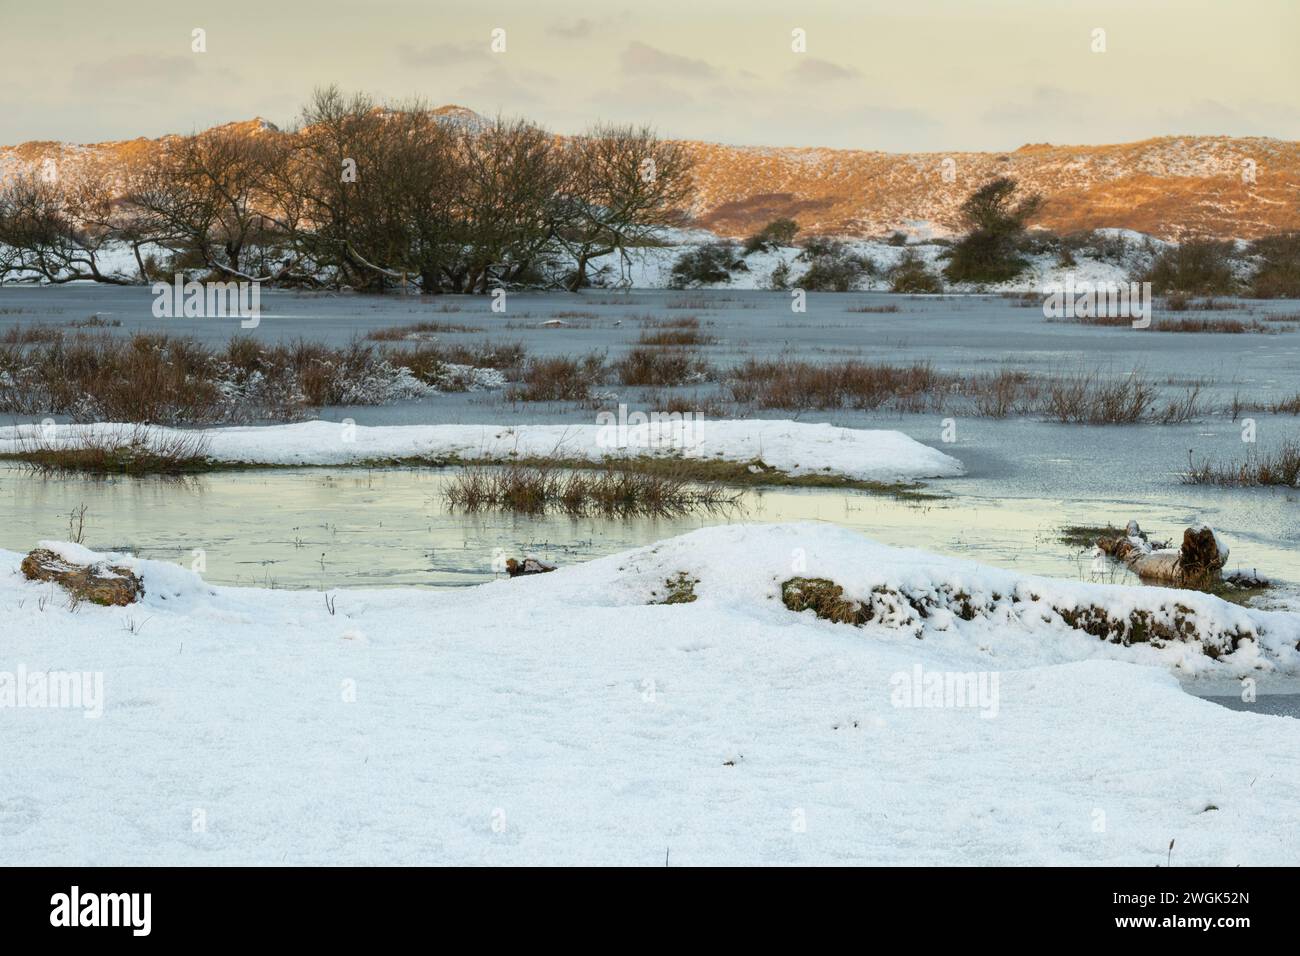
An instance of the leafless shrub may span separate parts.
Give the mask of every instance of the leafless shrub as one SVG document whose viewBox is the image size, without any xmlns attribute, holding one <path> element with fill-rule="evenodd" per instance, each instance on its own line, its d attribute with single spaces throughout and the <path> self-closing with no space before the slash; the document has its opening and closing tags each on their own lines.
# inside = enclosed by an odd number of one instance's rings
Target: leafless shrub
<svg viewBox="0 0 1300 956">
<path fill-rule="evenodd" d="M 536 358 L 528 360 L 522 368 L 521 384 L 507 391 L 507 398 L 516 401 L 586 401 L 592 398 L 592 389 L 603 383 L 606 375 L 604 356 L 593 353 L 579 359 L 566 357 Z"/>
<path fill-rule="evenodd" d="M 1139 422 L 1146 419 L 1157 396 L 1156 386 L 1136 372 L 1117 379 L 1107 379 L 1094 372 L 1080 372 L 1060 377 L 1047 385 L 1045 413 L 1049 419 L 1067 423 L 1092 424 L 1126 424 Z"/>
<path fill-rule="evenodd" d="M 1041 391 L 1039 383 L 1022 370 L 1002 369 L 992 374 L 977 376 L 963 384 L 963 390 L 970 395 L 977 413 L 986 417 L 1003 418 L 1013 414 L 1026 414 L 1033 410 Z"/>
<path fill-rule="evenodd" d="M 638 347 L 632 349 L 614 364 L 613 368 L 621 385 L 628 386 L 648 386 L 657 387 L 682 385 L 694 381 L 702 381 L 709 375 L 711 370 L 707 363 L 693 353 L 674 348 L 660 349 L 649 347 Z"/>
</svg>

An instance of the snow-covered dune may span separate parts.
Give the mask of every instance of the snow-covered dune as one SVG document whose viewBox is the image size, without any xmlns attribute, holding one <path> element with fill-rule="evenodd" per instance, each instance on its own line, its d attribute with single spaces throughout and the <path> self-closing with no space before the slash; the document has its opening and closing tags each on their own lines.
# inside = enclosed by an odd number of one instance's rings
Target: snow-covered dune
<svg viewBox="0 0 1300 956">
<path fill-rule="evenodd" d="M 41 707 L 1 709 L 6 771 L 0 775 L 0 829 L 7 863 L 644 863 L 948 863 L 1163 863 L 1173 838 L 1176 865 L 1292 863 L 1300 849 L 1290 818 L 1300 777 L 1300 740 L 1292 720 L 1231 711 L 1188 695 L 1176 680 L 1300 672 L 1300 615 L 1246 610 L 1197 593 L 1048 580 L 877 544 L 851 532 L 817 524 L 719 526 L 558 572 L 463 589 L 300 592 L 214 587 L 177 565 L 124 558 L 145 580 L 143 605 L 68 610 L 61 595 L 18 575 L 19 554 L 0 552 L 0 671 L 102 673 L 102 717 Z M 860 628 L 788 610 L 781 585 L 791 577 L 828 577 L 875 611 Z M 1182 622 L 1191 640 L 1126 645 L 1100 640 L 1066 620 L 1086 608 L 1118 621 Z M 662 606 L 670 580 L 694 581 L 696 601 Z M 71 559 L 92 557 L 62 544 Z"/>
<path fill-rule="evenodd" d="M 430 459 L 499 460 L 515 457 L 551 456 L 595 460 L 626 455 L 668 455 L 746 463 L 757 461 L 790 475 L 830 474 L 858 480 L 899 481 L 962 475 L 962 463 L 897 431 L 857 429 L 785 420 L 674 420 L 622 425 L 612 416 L 612 422 L 591 424 L 494 426 L 449 424 L 394 426 L 365 426 L 319 421 L 282 425 L 210 428 L 203 431 L 211 459 L 231 463 L 326 465 L 375 460 L 422 457 Z M 116 423 L 58 425 L 43 438 L 40 425 L 0 427 L 0 452 L 18 451 L 23 439 L 54 445 L 74 445 L 90 436 L 161 436 L 177 434 L 176 430 Z"/>
</svg>

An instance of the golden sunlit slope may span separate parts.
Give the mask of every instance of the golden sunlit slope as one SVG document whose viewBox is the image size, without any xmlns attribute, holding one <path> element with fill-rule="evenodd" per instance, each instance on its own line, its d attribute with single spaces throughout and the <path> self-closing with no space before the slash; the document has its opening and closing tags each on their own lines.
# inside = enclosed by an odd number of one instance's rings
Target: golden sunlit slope
<svg viewBox="0 0 1300 956">
<path fill-rule="evenodd" d="M 738 147 L 691 141 L 684 143 L 696 160 L 697 198 L 693 210 L 698 225 L 724 235 L 745 235 L 779 215 L 794 218 L 806 232 L 874 236 L 910 226 L 941 232 L 958 228 L 957 208 L 970 191 L 995 176 L 1010 175 L 1047 200 L 1035 223 L 1060 232 L 1099 227 L 1124 227 L 1168 239 L 1197 236 L 1250 238 L 1276 230 L 1300 229 L 1300 143 L 1271 138 L 1163 137 L 1111 146 L 1028 145 L 1009 153 L 893 153 L 815 148 Z M 78 146 L 40 141 L 0 149 L 0 169 L 53 162 L 60 171 L 112 174 L 166 141 L 141 139 Z M 258 119 L 228 125 L 251 136 L 275 131 L 276 127 Z M 455 121 L 477 121 L 476 113 L 451 105 L 438 111 Z"/>
</svg>

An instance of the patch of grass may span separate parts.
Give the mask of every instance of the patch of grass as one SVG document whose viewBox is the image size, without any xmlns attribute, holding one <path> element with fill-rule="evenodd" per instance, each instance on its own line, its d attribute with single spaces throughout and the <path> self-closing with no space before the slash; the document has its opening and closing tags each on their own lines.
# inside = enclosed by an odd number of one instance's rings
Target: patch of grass
<svg viewBox="0 0 1300 956">
<path fill-rule="evenodd" d="M 905 410 L 922 410 L 934 407 L 937 395 L 950 384 L 927 363 L 899 366 L 851 361 L 821 364 L 790 360 L 764 361 L 750 359 L 730 372 L 726 384 L 733 400 L 742 404 L 752 404 L 762 408 L 805 409 L 828 409 L 841 408 L 874 409 L 890 404 Z"/>
<path fill-rule="evenodd" d="M 655 599 L 649 603 L 660 605 L 675 605 L 695 602 L 697 598 L 694 588 L 700 581 L 683 571 L 665 581 L 665 592 L 661 597 L 657 590 L 650 592 Z"/>
<path fill-rule="evenodd" d="M 1200 642 L 1205 655 L 1216 658 L 1235 649 L 1250 634 L 1201 619 L 1194 610 L 1179 603 L 1162 603 L 1152 608 L 1139 608 L 1117 612 L 1104 606 L 1081 603 L 1068 606 L 1051 606 L 1032 593 L 977 595 L 946 585 L 915 591 L 876 585 L 864 601 L 846 599 L 841 586 L 826 578 L 793 577 L 782 584 L 782 603 L 793 612 L 812 610 L 817 617 L 838 623 L 860 626 L 873 621 L 911 630 L 919 639 L 924 623 L 935 611 L 944 610 L 967 622 L 979 618 L 1004 620 L 1008 614 L 1042 622 L 1045 612 L 1056 616 L 1068 626 L 1108 642 L 1125 645 L 1147 643 L 1159 648 L 1171 643 Z"/>
<path fill-rule="evenodd" d="M 689 347 L 711 345 L 717 342 L 716 337 L 700 332 L 697 328 L 680 327 L 676 328 L 664 328 L 654 331 L 643 331 L 638 340 L 638 344 L 648 346 L 675 347 Z"/>
<path fill-rule="evenodd" d="M 782 603 L 797 614 L 810 609 L 819 618 L 833 622 L 860 625 L 871 620 L 870 610 L 858 601 L 853 601 L 843 598 L 843 587 L 828 579 L 818 578 L 794 577 L 782 583 Z"/>
<path fill-rule="evenodd" d="M 389 327 L 373 330 L 366 334 L 366 338 L 371 341 L 401 341 L 406 340 L 419 341 L 440 334 L 457 334 L 483 332 L 483 327 L 432 321 L 426 321 L 406 325 Z"/>
<path fill-rule="evenodd" d="M 1243 461 L 1237 463 L 1219 464 L 1207 458 L 1198 463 L 1193 460 L 1193 453 L 1189 451 L 1189 468 L 1182 476 L 1182 483 L 1192 485 L 1212 485 L 1232 487 L 1300 487 L 1300 441 L 1287 441 L 1277 449 L 1267 452 L 1249 451 Z"/>
<path fill-rule="evenodd" d="M 793 410 L 850 408 L 868 410 L 889 408 L 904 412 L 945 411 L 999 418 L 1014 414 L 1039 414 L 1054 422 L 1086 424 L 1173 423 L 1190 421 L 1206 413 L 1199 382 L 1170 397 L 1138 369 L 1118 378 L 1105 377 L 1096 371 L 1067 372 L 1040 379 L 1015 368 L 975 374 L 940 373 L 924 362 L 903 366 L 852 360 L 830 363 L 813 363 L 795 360 L 750 360 L 730 370 L 724 380 L 726 393 L 736 404 Z"/>
<path fill-rule="evenodd" d="M 1276 414 L 1285 414 L 1300 415 L 1300 391 L 1294 395 L 1277 401 L 1272 403 L 1268 406 L 1268 410 Z"/>
<path fill-rule="evenodd" d="M 572 471 L 550 466 L 516 462 L 499 467 L 476 466 L 462 470 L 443 493 L 450 506 L 469 512 L 496 510 L 539 515 L 553 510 L 577 516 L 595 514 L 609 517 L 676 516 L 735 504 L 738 495 L 720 487 L 694 484 L 682 475 L 650 473 L 609 463 L 594 471 Z"/>
<path fill-rule="evenodd" d="M 1275 334 L 1284 329 L 1255 319 L 1244 319 L 1219 317 L 1186 317 L 1172 318 L 1153 315 L 1150 326 L 1143 331 L 1178 333 L 1242 334 L 1246 333 Z M 1125 328 L 1132 328 L 1133 319 L 1128 316 L 1108 315 L 1104 316 L 1086 316 L 1067 319 L 1049 319 L 1050 322 L 1068 322 L 1095 326 Z"/>
<path fill-rule="evenodd" d="M 663 413 L 689 415 L 696 414 L 716 419 L 735 417 L 735 409 L 715 394 L 701 394 L 698 390 L 687 394 L 679 392 L 654 391 L 642 393 L 639 404 L 646 412 L 655 411 Z M 617 409 L 605 409 L 613 414 L 617 415 Z"/>
<path fill-rule="evenodd" d="M 67 326 L 75 329 L 98 328 L 116 328 L 121 326 L 121 321 L 117 319 L 105 319 L 98 314 L 94 314 L 83 320 L 76 320 L 66 323 Z"/>
<path fill-rule="evenodd" d="M 707 310 L 714 307 L 716 301 L 705 297 L 695 297 L 687 296 L 670 299 L 665 303 L 665 308 L 672 310 Z"/>
<path fill-rule="evenodd" d="M 523 359 L 523 345 L 509 343 L 446 347 L 428 345 L 415 349 L 381 349 L 360 340 L 339 348 L 305 340 L 267 344 L 250 336 L 234 336 L 223 349 L 215 350 L 191 338 L 139 333 L 126 337 L 81 333 L 29 344 L 0 344 L 0 413 L 67 415 L 78 421 L 118 421 L 177 425 L 301 419 L 315 406 L 385 404 L 427 384 L 447 389 L 443 369 L 448 363 L 512 371 Z"/>
<path fill-rule="evenodd" d="M 9 327 L 0 337 L 0 344 L 7 345 L 27 345 L 41 343 L 52 343 L 61 342 L 64 334 L 62 330 L 56 327 L 40 324 L 33 325 L 17 325 Z"/>
<path fill-rule="evenodd" d="M 865 314 L 883 314 L 898 313 L 900 310 L 897 305 L 890 304 L 877 306 L 867 305 L 849 308 L 845 311 L 852 313 Z"/>
<path fill-rule="evenodd" d="M 664 318 L 649 314 L 636 317 L 642 327 L 647 328 L 691 329 L 698 330 L 701 326 L 700 319 L 696 316 L 687 316 Z"/>
<path fill-rule="evenodd" d="M 129 429 L 96 429 L 78 434 L 72 441 L 60 441 L 56 435 L 46 438 L 38 431 L 25 434 L 19 439 L 16 451 L 3 457 L 15 459 L 42 476 L 77 473 L 105 477 L 119 475 L 142 476 L 146 475 L 183 476 L 213 470 L 206 437 L 201 433 L 182 432 L 160 435 L 143 428 Z"/>
<path fill-rule="evenodd" d="M 1126 530 L 1110 525 L 1098 526 L 1076 525 L 1060 527 L 1057 540 L 1071 547 L 1082 549 L 1095 546 L 1098 538 L 1103 537 L 1115 538 L 1126 534 Z"/>
</svg>

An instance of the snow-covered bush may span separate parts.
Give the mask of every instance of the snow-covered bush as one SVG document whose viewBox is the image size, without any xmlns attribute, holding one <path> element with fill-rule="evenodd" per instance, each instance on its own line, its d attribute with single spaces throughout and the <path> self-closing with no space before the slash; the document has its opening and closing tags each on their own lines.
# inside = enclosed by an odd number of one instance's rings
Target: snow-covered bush
<svg viewBox="0 0 1300 956">
<path fill-rule="evenodd" d="M 1249 293 L 1254 298 L 1300 298 L 1300 232 L 1291 232 L 1260 238 L 1250 244 L 1249 253 L 1260 261 L 1250 280 Z"/>
<path fill-rule="evenodd" d="M 669 283 L 671 288 L 682 289 L 697 286 L 729 282 L 733 271 L 749 271 L 734 242 L 724 240 L 706 244 L 686 251 L 679 256 L 672 266 Z"/>
<path fill-rule="evenodd" d="M 758 252 L 773 251 L 780 247 L 791 245 L 800 228 L 794 220 L 787 218 L 780 218 L 770 222 L 757 232 L 746 239 L 743 248 L 743 254 L 747 256 Z"/>
<path fill-rule="evenodd" d="M 1150 282 L 1156 294 L 1180 293 L 1194 295 L 1224 295 L 1237 293 L 1240 287 L 1233 261 L 1236 257 L 1235 245 L 1231 242 L 1203 239 L 1192 239 L 1175 246 L 1170 246 L 1158 253 L 1142 279 Z"/>
<path fill-rule="evenodd" d="M 874 263 L 867 257 L 853 251 L 851 247 L 839 240 L 817 238 L 806 242 L 798 260 L 809 263 L 807 270 L 797 280 L 798 287 L 808 291 L 829 291 L 844 292 L 854 290 L 863 278 L 873 275 L 875 271 Z"/>
<path fill-rule="evenodd" d="M 929 269 L 924 259 L 915 250 L 908 249 L 898 261 L 887 271 L 891 292 L 920 294 L 929 293 L 942 293 L 943 284 L 939 276 Z"/>
</svg>

